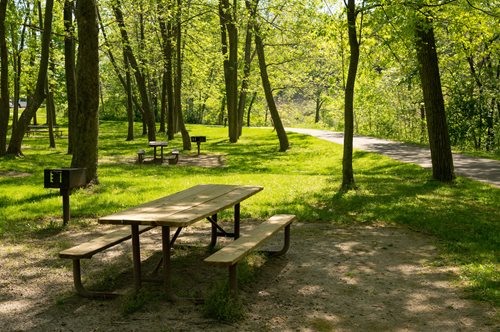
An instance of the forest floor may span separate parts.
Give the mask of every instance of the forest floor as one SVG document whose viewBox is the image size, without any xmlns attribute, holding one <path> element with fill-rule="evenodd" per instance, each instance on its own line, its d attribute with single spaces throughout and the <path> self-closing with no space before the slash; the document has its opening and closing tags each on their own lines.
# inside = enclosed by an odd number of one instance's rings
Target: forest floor
<svg viewBox="0 0 500 332">
<path fill-rule="evenodd" d="M 270 259 L 258 268 L 254 280 L 241 285 L 239 294 L 245 309 L 245 318 L 236 323 L 222 323 L 206 317 L 203 312 L 203 306 L 188 302 L 171 303 L 161 298 L 161 285 L 148 283 L 144 286 L 148 293 L 140 309 L 126 315 L 129 296 L 125 295 L 111 300 L 90 300 L 76 296 L 73 292 L 71 262 L 57 258 L 57 253 L 63 244 L 79 243 L 109 229 L 109 226 L 96 225 L 91 233 L 73 228 L 57 233 L 7 240 L 0 243 L 0 325 L 2 331 L 369 331 L 500 331 L 499 315 L 494 307 L 486 303 L 467 299 L 463 289 L 459 287 L 456 268 L 445 264 L 440 257 L 439 244 L 432 237 L 401 227 L 385 225 L 369 225 L 341 226 L 323 223 L 294 223 L 292 227 L 291 248 L 285 256 Z M 216 281 L 226 280 L 228 271 L 203 264 L 209 237 L 208 223 L 200 223 L 186 229 L 178 241 L 173 260 L 174 287 L 179 295 L 202 295 L 207 293 Z M 114 276 L 113 290 L 130 295 L 133 285 L 129 243 L 124 243 L 82 262 L 87 284 Z M 159 258 L 158 247 L 161 232 L 155 229 L 141 236 L 144 270 L 152 268 Z M 244 220 L 242 232 L 256 224 L 251 220 Z M 276 236 L 275 242 L 269 245 L 276 247 L 283 238 Z"/>
</svg>

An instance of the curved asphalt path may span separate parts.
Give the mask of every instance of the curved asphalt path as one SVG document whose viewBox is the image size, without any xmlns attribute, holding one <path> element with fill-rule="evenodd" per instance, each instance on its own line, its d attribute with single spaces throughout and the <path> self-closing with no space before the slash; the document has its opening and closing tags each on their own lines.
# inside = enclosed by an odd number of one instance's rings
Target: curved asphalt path
<svg viewBox="0 0 500 332">
<path fill-rule="evenodd" d="M 353 140 L 354 149 L 357 149 L 381 154 L 400 161 L 416 164 L 428 169 L 432 168 L 430 150 L 413 145 L 399 142 L 363 136 L 355 136 Z M 495 187 L 500 188 L 500 161 L 481 158 L 470 157 L 454 153 L 453 158 L 455 174 L 490 184 Z M 332 142 L 343 145 L 343 133 L 323 130 L 292 128 L 286 128 L 286 131 L 309 135 Z"/>
</svg>

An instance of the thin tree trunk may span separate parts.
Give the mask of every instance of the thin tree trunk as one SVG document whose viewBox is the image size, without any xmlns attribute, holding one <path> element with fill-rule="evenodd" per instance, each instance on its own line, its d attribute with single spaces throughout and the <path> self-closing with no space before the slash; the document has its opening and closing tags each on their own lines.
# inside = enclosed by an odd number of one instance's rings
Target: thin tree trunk
<svg viewBox="0 0 500 332">
<path fill-rule="evenodd" d="M 356 25 L 356 19 L 357 13 L 356 11 L 355 0 L 349 0 L 347 6 L 348 35 L 350 48 L 350 57 L 349 66 L 345 90 L 344 121 L 345 122 L 344 133 L 343 158 L 343 166 L 342 173 L 343 177 L 342 182 L 342 189 L 347 190 L 355 187 L 352 162 L 353 146 L 354 122 L 354 90 L 357 71 L 359 60 L 359 43 L 357 38 Z"/>
<path fill-rule="evenodd" d="M 166 111 L 167 133 L 168 140 L 174 139 L 175 130 L 174 121 L 174 102 L 173 79 L 173 63 L 172 59 L 173 57 L 172 34 L 172 27 L 171 18 L 166 23 L 164 18 L 161 16 L 159 21 L 160 29 L 163 42 L 163 53 L 165 70 L 164 77 L 164 82 L 166 98 Z M 172 10 L 173 7 L 170 2 L 168 10 Z"/>
<path fill-rule="evenodd" d="M 45 10 L 45 20 L 42 38 L 42 46 L 40 62 L 38 76 L 35 90 L 33 95 L 32 95 L 26 108 L 21 115 L 16 128 L 12 132 L 12 134 L 7 151 L 7 154 L 22 155 L 21 146 L 28 125 L 45 98 L 45 83 L 47 79 L 48 64 L 52 29 L 53 7 L 53 0 L 47 0 Z"/>
<path fill-rule="evenodd" d="M 154 115 L 151 109 L 147 89 L 146 80 L 141 70 L 131 47 L 127 31 L 125 25 L 122 12 L 120 8 L 121 4 L 118 0 L 114 6 L 113 4 L 113 10 L 119 26 L 121 34 L 123 46 L 125 50 L 129 63 L 134 71 L 135 76 L 140 94 L 142 107 L 144 118 L 144 122 L 146 123 L 148 132 L 148 138 L 150 142 L 156 140 L 156 129 Z"/>
<path fill-rule="evenodd" d="M 426 112 L 428 130 L 432 164 L 433 178 L 439 181 L 446 182 L 452 181 L 455 177 L 454 172 L 453 161 L 444 105 L 435 40 L 432 24 L 428 18 L 422 18 L 417 13 L 416 34 L 416 42 L 417 56 Z"/>
<path fill-rule="evenodd" d="M 124 46 L 122 46 L 123 58 L 126 73 L 124 79 L 117 64 L 114 56 L 110 49 L 108 41 L 107 36 L 99 11 L 97 13 L 100 28 L 104 39 L 104 42 L 108 47 L 105 48 L 109 59 L 118 78 L 127 96 L 127 108 L 126 108 L 128 124 L 128 128 L 126 141 L 130 141 L 134 140 L 134 114 L 133 105 L 135 104 L 138 109 L 140 109 L 138 102 L 134 97 L 132 89 L 132 84 L 130 72 L 130 66 L 126 55 L 126 51 Z"/>
<path fill-rule="evenodd" d="M 125 76 L 125 86 L 127 97 L 127 116 L 128 128 L 126 141 L 130 141 L 134 140 L 134 121 L 133 100 L 132 81 L 131 79 L 130 68 L 127 57 L 126 57 L 124 52 L 125 71 L 126 69 Z"/>
<path fill-rule="evenodd" d="M 221 31 L 222 51 L 224 58 L 224 72 L 226 91 L 228 121 L 229 139 L 232 143 L 237 142 L 239 136 L 238 123 L 238 74 L 237 70 L 238 64 L 237 58 L 238 54 L 238 33 L 235 21 L 235 10 L 234 6 L 230 5 L 229 0 L 219 0 L 219 11 Z"/>
<path fill-rule="evenodd" d="M 10 114 L 9 97 L 8 57 L 5 22 L 6 18 L 6 9 L 8 0 L 0 0 L 0 155 L 5 155 L 6 151 L 7 134 L 9 118 Z M 17 103 L 17 100 L 13 102 Z"/>
<path fill-rule="evenodd" d="M 166 121 L 167 99 L 167 81 L 166 70 L 164 70 L 162 77 L 161 91 L 160 108 L 160 123 L 159 132 L 164 133 L 166 132 Z"/>
<path fill-rule="evenodd" d="M 247 24 L 245 44 L 244 57 L 244 67 L 240 93 L 239 97 L 238 108 L 238 136 L 242 135 L 243 120 L 244 116 L 247 97 L 252 58 L 253 58 L 252 51 L 252 43 L 253 39 L 252 30 L 252 23 L 249 21 Z M 247 7 L 249 5 L 247 0 Z"/>
<path fill-rule="evenodd" d="M 278 112 L 274 99 L 268 75 L 266 62 L 265 58 L 263 42 L 259 32 L 257 26 L 255 26 L 255 37 L 256 49 L 259 61 L 259 65 L 262 82 L 266 98 L 269 109 L 273 123 L 275 129 L 279 140 L 280 147 L 279 151 L 284 152 L 289 148 L 289 143 L 287 135 Z"/>
<path fill-rule="evenodd" d="M 247 127 L 250 127 L 250 122 L 251 116 L 250 118 L 252 108 L 257 95 L 257 92 L 254 92 L 251 99 L 248 109 L 247 114 Z"/>
<path fill-rule="evenodd" d="M 181 89 L 182 85 L 182 47 L 181 12 L 182 0 L 177 0 L 176 28 L 176 70 L 175 75 L 174 96 L 175 100 L 174 101 L 175 112 L 177 117 L 179 128 L 181 132 L 183 143 L 183 150 L 191 150 L 191 143 L 189 134 L 185 126 L 183 118 L 181 101 L 182 93 Z"/>
<path fill-rule="evenodd" d="M 64 5 L 64 16 L 65 38 L 64 50 L 65 56 L 65 66 L 66 86 L 67 96 L 68 118 L 68 147 L 67 154 L 73 154 L 75 123 L 77 111 L 76 80 L 76 72 L 75 65 L 76 61 L 75 48 L 75 31 L 73 22 L 74 4 L 74 0 L 65 0 Z"/>
<path fill-rule="evenodd" d="M 22 51 L 24 48 L 25 39 L 27 22 L 28 22 L 30 8 L 28 2 L 27 7 L 27 11 L 25 15 L 21 32 L 21 37 L 19 45 L 14 37 L 18 28 L 18 26 L 14 23 L 11 24 L 12 46 L 14 51 L 13 58 L 14 80 L 13 116 L 12 127 L 14 129 L 17 125 L 19 114 L 19 106 L 18 101 L 20 98 L 20 84 L 22 69 Z"/>
<path fill-rule="evenodd" d="M 98 176 L 97 172 L 98 160 L 98 120 L 99 98 L 99 67 L 97 15 L 96 0 L 87 0 L 85 1 L 77 1 L 75 13 L 78 27 L 78 37 L 79 43 L 76 73 L 77 81 L 77 106 L 76 127 L 73 156 L 71 166 L 74 167 L 82 167 L 86 168 L 86 183 L 98 183 Z"/>
<path fill-rule="evenodd" d="M 47 121 L 49 133 L 49 147 L 52 148 L 56 148 L 54 133 L 54 127 L 55 123 L 54 121 L 55 107 L 53 95 L 53 91 L 52 91 L 50 86 L 48 84 L 47 89 L 46 107 L 47 117 Z"/>
</svg>

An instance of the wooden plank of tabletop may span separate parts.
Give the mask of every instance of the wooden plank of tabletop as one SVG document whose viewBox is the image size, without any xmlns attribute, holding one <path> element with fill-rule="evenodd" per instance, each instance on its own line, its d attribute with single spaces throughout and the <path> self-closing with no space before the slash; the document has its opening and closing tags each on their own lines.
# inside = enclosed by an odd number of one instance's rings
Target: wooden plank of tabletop
<svg viewBox="0 0 500 332">
<path fill-rule="evenodd" d="M 158 220 L 158 219 L 183 210 L 191 208 L 195 205 L 199 204 L 218 196 L 224 194 L 233 189 L 233 187 L 217 185 L 198 185 L 165 197 L 160 198 L 120 212 L 115 213 L 111 215 L 99 218 L 99 223 L 126 224 L 139 224 L 142 222 Z"/>
<path fill-rule="evenodd" d="M 235 190 L 240 186 L 230 185 L 199 185 L 180 192 L 129 209 L 124 211 L 100 218 L 98 223 L 113 224 L 136 224 L 159 225 L 173 219 L 170 216 L 183 213 L 183 211 L 190 210 L 209 201 L 225 195 Z M 190 220 L 183 221 L 179 227 L 188 225 Z M 175 226 L 179 225 L 179 221 L 175 221 L 170 225 Z"/>
<path fill-rule="evenodd" d="M 255 186 L 239 186 L 226 194 L 212 199 L 188 209 L 168 216 L 168 222 L 183 227 L 212 215 L 237 204 L 263 190 L 263 187 Z"/>
</svg>

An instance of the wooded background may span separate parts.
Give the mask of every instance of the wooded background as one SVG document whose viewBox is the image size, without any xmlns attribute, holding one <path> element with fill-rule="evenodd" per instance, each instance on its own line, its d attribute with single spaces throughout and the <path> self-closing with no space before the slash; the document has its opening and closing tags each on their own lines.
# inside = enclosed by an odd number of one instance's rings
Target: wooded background
<svg viewBox="0 0 500 332">
<path fill-rule="evenodd" d="M 500 110 L 499 90 L 500 70 L 500 8 L 497 0 L 404 1 L 260 0 L 104 0 L 88 2 L 96 8 L 96 25 L 98 29 L 98 83 L 92 95 L 98 105 L 98 119 L 129 121 L 128 140 L 132 140 L 134 121 L 142 122 L 143 134 L 155 141 L 157 133 L 165 132 L 170 140 L 176 132 L 182 132 L 185 150 L 190 148 L 189 136 L 183 123 L 227 125 L 229 141 L 236 142 L 246 126 L 275 126 L 282 151 L 289 148 L 284 126 L 314 126 L 346 131 L 347 138 L 355 133 L 430 144 L 433 151 L 432 131 L 440 139 L 435 148 L 446 152 L 446 143 L 461 149 L 495 152 L 499 150 Z M 0 154 L 21 152 L 22 137 L 41 105 L 46 105 L 48 126 L 65 117 L 69 127 L 69 153 L 73 150 L 72 138 L 78 124 L 77 54 L 88 31 L 79 31 L 74 15 L 78 13 L 78 1 L 54 1 L 0 0 L 0 55 L 1 59 L 0 128 Z M 23 111 L 15 101 L 22 99 L 29 104 Z M 452 164 L 443 171 L 452 177 Z M 82 72 L 90 69 L 81 61 Z"/>
</svg>

